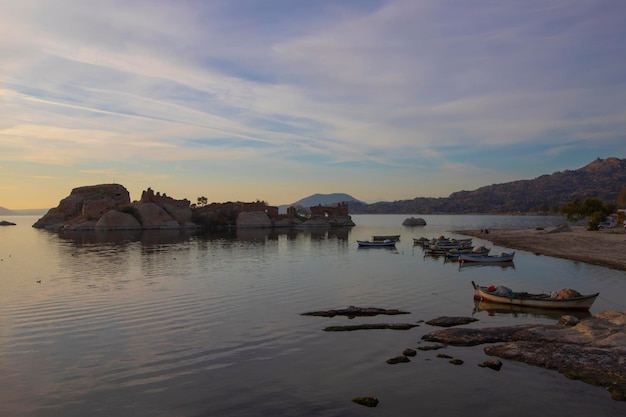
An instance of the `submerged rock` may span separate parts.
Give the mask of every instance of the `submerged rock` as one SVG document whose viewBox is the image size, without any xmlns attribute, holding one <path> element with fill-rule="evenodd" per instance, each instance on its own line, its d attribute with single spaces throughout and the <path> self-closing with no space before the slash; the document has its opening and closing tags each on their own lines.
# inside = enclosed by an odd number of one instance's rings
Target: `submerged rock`
<svg viewBox="0 0 626 417">
<path fill-rule="evenodd" d="M 418 324 L 398 323 L 384 323 L 380 324 L 362 324 L 358 325 L 336 326 L 330 326 L 325 328 L 324 331 L 344 331 L 367 330 L 390 329 L 393 330 L 408 330 L 414 327 L 418 327 Z"/>
<path fill-rule="evenodd" d="M 409 314 L 411 313 L 395 309 L 390 310 L 386 309 L 371 307 L 360 307 L 350 306 L 345 309 L 318 311 L 303 313 L 300 315 L 309 316 L 330 317 L 334 317 L 338 315 L 342 315 L 350 317 L 384 315 L 392 315 Z"/>
<path fill-rule="evenodd" d="M 446 347 L 446 345 L 440 344 L 439 345 L 435 345 L 421 346 L 416 349 L 423 351 L 436 350 L 441 349 Z"/>
<path fill-rule="evenodd" d="M 352 401 L 358 404 L 363 405 L 369 407 L 375 407 L 379 404 L 379 400 L 373 397 L 354 397 Z"/>
<path fill-rule="evenodd" d="M 474 322 L 479 320 L 474 318 L 468 317 L 454 317 L 442 316 L 425 322 L 431 326 L 449 327 L 467 324 Z"/>
<path fill-rule="evenodd" d="M 411 356 L 416 356 L 417 353 L 415 349 L 409 348 L 408 348 L 403 351 L 403 355 L 408 357 Z"/>
<path fill-rule="evenodd" d="M 391 364 L 406 363 L 410 362 L 410 360 L 407 356 L 401 355 L 402 356 L 398 356 L 386 360 L 386 363 Z"/>
<path fill-rule="evenodd" d="M 500 360 L 496 359 L 492 360 L 489 360 L 485 361 L 481 364 L 477 365 L 484 368 L 489 368 L 498 371 L 500 370 L 503 364 Z"/>
</svg>

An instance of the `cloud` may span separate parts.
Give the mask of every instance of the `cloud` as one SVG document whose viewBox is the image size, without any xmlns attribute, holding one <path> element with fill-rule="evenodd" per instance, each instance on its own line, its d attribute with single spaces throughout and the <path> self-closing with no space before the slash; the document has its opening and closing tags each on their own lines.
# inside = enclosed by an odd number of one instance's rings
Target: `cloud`
<svg viewBox="0 0 626 417">
<path fill-rule="evenodd" d="M 0 6 L 0 26 L 13 36 L 0 38 L 0 65 L 2 69 L 0 139 L 4 149 L 0 160 L 85 169 L 86 165 L 104 166 L 123 177 L 132 173 L 132 161 L 175 164 L 200 168 L 194 161 L 204 161 L 204 172 L 220 175 L 229 170 L 250 175 L 264 168 L 278 177 L 289 171 L 320 177 L 322 169 L 362 178 L 372 171 L 393 180 L 399 175 L 420 175 L 442 169 L 455 177 L 461 165 L 478 186 L 488 174 L 484 164 L 492 164 L 491 173 L 506 165 L 479 157 L 482 152 L 509 161 L 509 166 L 522 166 L 511 148 L 542 156 L 544 164 L 570 160 L 574 169 L 589 148 L 610 148 L 623 139 L 626 111 L 624 28 L 619 19 L 626 6 L 619 1 L 479 2 L 394 0 L 293 2 L 270 0 L 261 4 L 242 0 L 201 2 L 186 1 L 82 2 L 64 0 L 32 2 L 3 2 Z M 453 180 L 446 181 L 446 194 L 454 190 Z"/>
</svg>

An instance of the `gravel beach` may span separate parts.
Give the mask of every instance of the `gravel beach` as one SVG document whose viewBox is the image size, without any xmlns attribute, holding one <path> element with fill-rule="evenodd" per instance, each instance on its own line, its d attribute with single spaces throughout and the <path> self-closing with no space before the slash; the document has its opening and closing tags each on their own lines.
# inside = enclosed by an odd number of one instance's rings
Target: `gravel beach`
<svg viewBox="0 0 626 417">
<path fill-rule="evenodd" d="M 490 229 L 488 234 L 478 230 L 462 230 L 457 233 L 487 240 L 497 245 L 515 249 L 528 251 L 536 254 L 567 259 L 603 266 L 614 269 L 626 271 L 626 230 L 619 226 L 613 229 L 597 231 L 588 231 L 584 226 L 563 226 L 544 230 L 526 229 Z"/>
</svg>

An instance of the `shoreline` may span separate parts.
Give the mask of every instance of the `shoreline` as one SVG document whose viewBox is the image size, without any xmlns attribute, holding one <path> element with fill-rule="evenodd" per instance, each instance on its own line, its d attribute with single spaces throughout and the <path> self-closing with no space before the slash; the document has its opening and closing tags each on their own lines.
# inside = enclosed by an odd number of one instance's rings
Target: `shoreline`
<svg viewBox="0 0 626 417">
<path fill-rule="evenodd" d="M 488 234 L 478 230 L 460 230 L 456 233 L 483 239 L 489 241 L 495 245 L 507 247 L 512 249 L 528 251 L 539 255 L 550 256 L 597 265 L 617 270 L 626 271 L 626 230 L 622 227 L 598 231 L 589 231 L 583 226 L 561 226 L 544 230 L 528 229 L 490 229 Z"/>
</svg>

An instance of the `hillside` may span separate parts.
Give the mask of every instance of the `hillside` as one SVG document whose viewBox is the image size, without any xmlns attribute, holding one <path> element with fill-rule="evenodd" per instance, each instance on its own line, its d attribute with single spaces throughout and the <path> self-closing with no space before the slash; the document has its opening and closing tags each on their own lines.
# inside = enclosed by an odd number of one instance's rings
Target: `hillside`
<svg viewBox="0 0 626 417">
<path fill-rule="evenodd" d="M 414 199 L 370 204 L 350 203 L 350 214 L 371 214 L 376 213 L 385 214 L 408 214 L 417 213 L 424 214 L 447 213 L 451 214 L 474 213 L 535 213 L 558 212 L 558 208 L 576 198 L 583 199 L 593 197 L 607 203 L 617 203 L 619 193 L 626 184 L 626 159 L 612 158 L 598 159 L 577 170 L 568 170 L 538 177 L 530 180 L 521 180 L 482 187 L 472 191 L 458 191 L 445 198 L 434 198 L 418 197 Z"/>
</svg>

